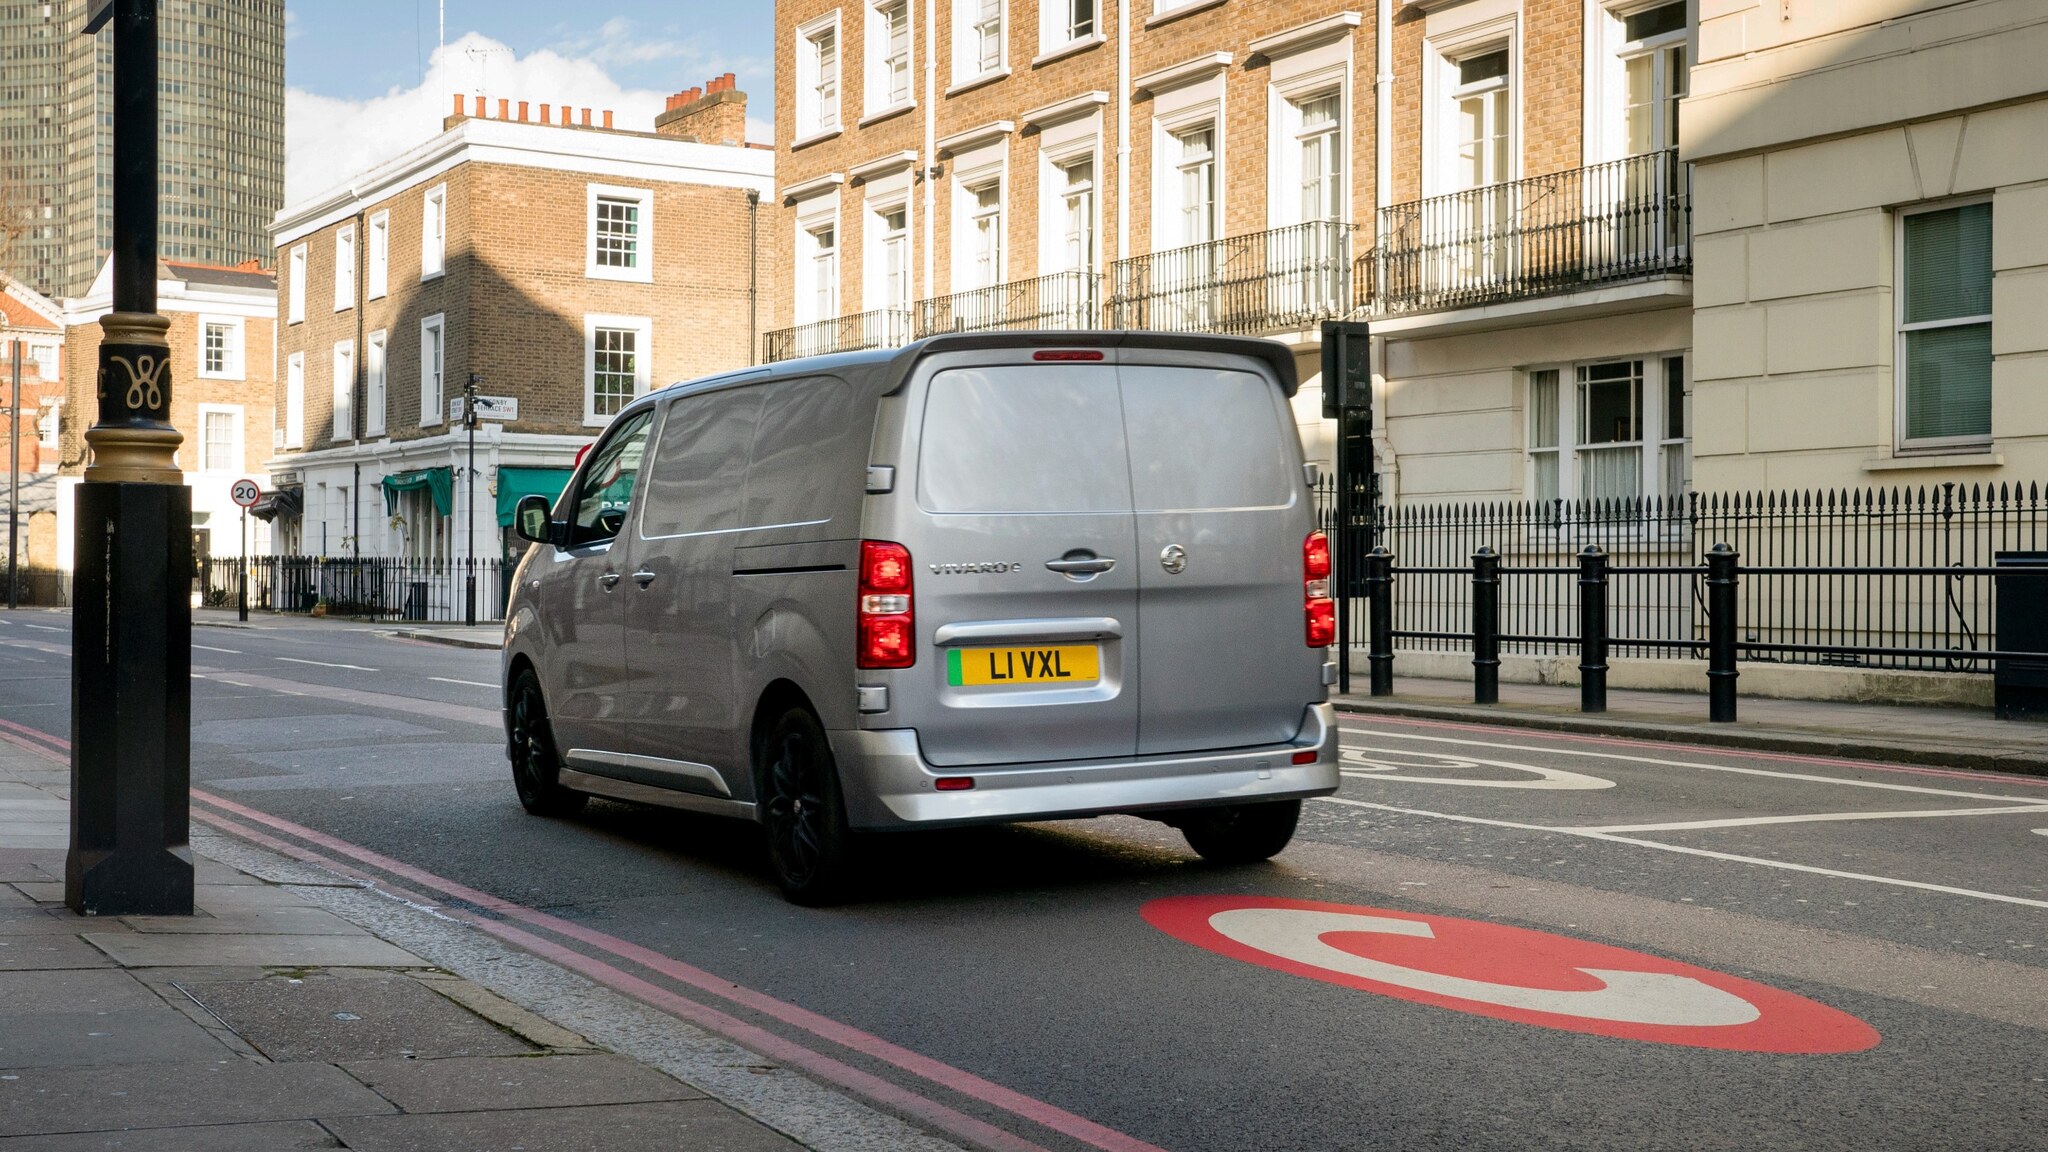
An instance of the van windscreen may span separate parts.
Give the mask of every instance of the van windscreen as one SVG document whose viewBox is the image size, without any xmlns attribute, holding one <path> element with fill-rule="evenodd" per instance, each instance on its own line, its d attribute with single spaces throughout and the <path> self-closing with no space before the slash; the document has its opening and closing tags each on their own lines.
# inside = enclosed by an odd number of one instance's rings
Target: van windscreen
<svg viewBox="0 0 2048 1152">
<path fill-rule="evenodd" d="M 1131 508 L 1130 478 L 1116 371 L 1112 366 L 1019 366 L 949 369 L 935 374 L 928 388 L 920 444 L 918 494 L 921 507 L 938 513 L 1127 513 Z"/>
</svg>

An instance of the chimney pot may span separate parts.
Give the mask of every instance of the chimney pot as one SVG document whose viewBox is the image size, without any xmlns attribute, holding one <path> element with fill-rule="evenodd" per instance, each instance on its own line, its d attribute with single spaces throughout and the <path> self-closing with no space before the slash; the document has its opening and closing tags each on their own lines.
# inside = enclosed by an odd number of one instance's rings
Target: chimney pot
<svg viewBox="0 0 2048 1152">
<path fill-rule="evenodd" d="M 529 102 L 523 100 L 518 102 L 519 121 L 523 122 L 530 122 L 529 107 Z"/>
<path fill-rule="evenodd" d="M 542 124 L 550 124 L 550 111 L 551 105 L 546 103 L 539 104 L 539 122 Z"/>
<path fill-rule="evenodd" d="M 453 107 L 453 114 L 459 116 L 463 114 L 464 106 L 463 97 L 458 93 L 454 94 Z"/>
<path fill-rule="evenodd" d="M 588 128 L 591 124 L 591 109 L 587 107 L 581 108 L 581 125 Z"/>
<path fill-rule="evenodd" d="M 498 101 L 498 119 L 503 120 L 509 119 L 509 100 L 501 97 Z"/>
<path fill-rule="evenodd" d="M 613 114 L 612 110 L 603 110 L 602 115 L 603 128 L 608 129 L 613 129 Z"/>
<path fill-rule="evenodd" d="M 484 97 L 478 96 L 473 98 L 474 115 L 479 118 L 485 117 Z"/>
</svg>

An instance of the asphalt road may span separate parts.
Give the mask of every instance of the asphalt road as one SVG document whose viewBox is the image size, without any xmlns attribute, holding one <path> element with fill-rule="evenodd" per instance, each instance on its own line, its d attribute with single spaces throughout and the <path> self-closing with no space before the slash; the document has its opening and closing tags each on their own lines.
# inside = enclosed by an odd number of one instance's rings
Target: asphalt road
<svg viewBox="0 0 2048 1152">
<path fill-rule="evenodd" d="M 775 895 L 749 827 L 599 801 L 573 822 L 528 818 L 514 800 L 497 728 L 496 656 L 308 622 L 252 630 L 196 628 L 193 754 L 202 813 L 234 805 L 405 863 L 413 886 L 465 885 L 504 902 L 545 937 L 1015 1135 L 1017 1148 L 1187 1152 L 1304 1149 L 2048 1149 L 2048 781 L 1377 718 L 1346 718 L 1347 776 L 1340 796 L 1309 804 L 1297 843 L 1270 865 L 1224 869 L 1200 864 L 1170 829 L 1126 817 L 894 838 L 872 899 L 847 909 L 800 911 Z M 68 736 L 68 616 L 0 612 L 0 729 L 44 743 Z"/>
</svg>

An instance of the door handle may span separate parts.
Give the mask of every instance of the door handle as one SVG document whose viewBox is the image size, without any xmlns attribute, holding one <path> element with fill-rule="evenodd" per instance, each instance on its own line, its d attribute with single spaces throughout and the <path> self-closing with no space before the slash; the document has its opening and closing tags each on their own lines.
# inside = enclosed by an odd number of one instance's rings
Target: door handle
<svg viewBox="0 0 2048 1152">
<path fill-rule="evenodd" d="M 1097 557 L 1092 554 L 1070 554 L 1066 557 L 1046 562 L 1046 569 L 1066 575 L 1094 575 L 1110 571 L 1117 562 L 1110 558 Z"/>
<path fill-rule="evenodd" d="M 621 578 L 619 574 L 615 572 L 608 572 L 598 577 L 598 581 L 603 588 L 608 591 L 614 588 Z"/>
<path fill-rule="evenodd" d="M 656 578 L 657 573 L 643 569 L 632 573 L 633 578 L 641 588 L 645 588 Z"/>
</svg>

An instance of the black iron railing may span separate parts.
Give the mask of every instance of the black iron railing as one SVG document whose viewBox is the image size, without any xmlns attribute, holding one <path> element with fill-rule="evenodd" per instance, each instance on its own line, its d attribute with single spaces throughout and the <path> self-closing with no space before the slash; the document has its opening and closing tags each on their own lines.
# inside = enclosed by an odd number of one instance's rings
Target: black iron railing
<svg viewBox="0 0 2048 1152">
<path fill-rule="evenodd" d="M 1153 253 L 1115 262 L 1111 267 L 1110 327 L 1163 331 L 1256 334 L 1303 327 L 1348 314 L 1353 304 L 1351 240 L 1354 226 L 1336 221 L 1317 221 Z"/>
<path fill-rule="evenodd" d="M 912 313 L 906 309 L 879 309 L 767 332 L 763 337 L 763 361 L 771 363 L 796 357 L 900 346 L 910 340 L 913 326 Z"/>
<path fill-rule="evenodd" d="M 946 333 L 1024 329 L 1080 330 L 1101 327 L 1100 276 L 1092 271 L 1065 271 L 919 301 L 916 305 L 914 335 L 919 338 Z"/>
<path fill-rule="evenodd" d="M 476 576 L 478 619 L 501 619 L 505 600 L 504 565 L 496 559 L 423 560 L 385 557 L 335 558 L 290 556 L 249 558 L 246 571 L 250 610 L 424 622 L 456 622 L 465 619 L 467 578 Z M 235 608 L 244 566 L 239 558 L 212 558 L 203 565 L 199 577 L 201 605 L 216 608 Z"/>
<path fill-rule="evenodd" d="M 1360 302 L 1380 314 L 1459 307 L 1573 291 L 1592 285 L 1653 277 L 1691 274 L 1691 169 L 1670 149 L 1566 171 L 1391 206 L 1378 213 L 1377 248 L 1359 259 Z"/>
<path fill-rule="evenodd" d="M 1336 553 L 1361 569 L 1368 541 L 1392 552 L 1391 634 L 1397 648 L 1409 651 L 1468 651 L 1472 634 L 1473 556 L 1486 547 L 1499 555 L 1499 640 L 1501 652 L 1549 656 L 1576 655 L 1580 608 L 1577 577 L 1585 548 L 1598 547 L 1607 566 L 1607 646 L 1617 656 L 1704 659 L 1708 637 L 1706 561 L 1717 543 L 1734 549 L 1740 566 L 1735 645 L 1744 661 L 1990 673 L 1998 646 L 1994 623 L 2001 553 L 2048 551 L 2048 497 L 2038 485 L 1963 488 L 1952 484 L 1931 488 L 1759 493 L 1694 493 L 1670 500 L 1439 503 L 1384 506 L 1351 527 Z M 1368 636 L 1364 580 L 1348 581 L 1340 571 L 1340 585 L 1356 589 L 1350 635 Z M 1318 494 L 1324 523 L 1337 533 L 1327 481 Z"/>
</svg>

